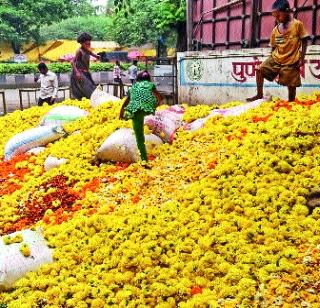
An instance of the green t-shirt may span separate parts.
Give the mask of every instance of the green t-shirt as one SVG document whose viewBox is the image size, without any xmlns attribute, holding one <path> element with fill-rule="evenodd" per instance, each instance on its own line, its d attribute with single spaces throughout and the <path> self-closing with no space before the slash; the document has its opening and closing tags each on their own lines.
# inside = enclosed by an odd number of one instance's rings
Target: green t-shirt
<svg viewBox="0 0 320 308">
<path fill-rule="evenodd" d="M 129 91 L 130 102 L 125 109 L 125 118 L 132 118 L 135 112 L 139 111 L 143 111 L 148 114 L 154 113 L 157 105 L 157 101 L 155 96 L 154 96 L 152 91 L 156 89 L 155 85 L 148 81 L 139 81 L 134 84 Z"/>
</svg>

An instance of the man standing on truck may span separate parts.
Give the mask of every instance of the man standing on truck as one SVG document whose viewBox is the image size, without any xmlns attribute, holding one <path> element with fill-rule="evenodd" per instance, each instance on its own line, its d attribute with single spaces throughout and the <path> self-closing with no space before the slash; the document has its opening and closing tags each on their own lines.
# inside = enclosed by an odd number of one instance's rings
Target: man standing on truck
<svg viewBox="0 0 320 308">
<path fill-rule="evenodd" d="M 278 24 L 272 31 L 270 39 L 272 50 L 271 56 L 262 63 L 257 69 L 256 74 L 257 94 L 253 97 L 247 99 L 248 102 L 263 98 L 263 88 L 264 78 L 272 82 L 279 75 L 278 83 L 288 87 L 288 101 L 294 101 L 296 94 L 296 87 L 301 86 L 300 67 L 304 64 L 307 45 L 307 41 L 308 35 L 302 22 L 291 17 L 291 11 L 289 3 L 287 0 L 277 0 L 273 3 L 272 10 L 272 15 L 275 17 Z"/>
</svg>

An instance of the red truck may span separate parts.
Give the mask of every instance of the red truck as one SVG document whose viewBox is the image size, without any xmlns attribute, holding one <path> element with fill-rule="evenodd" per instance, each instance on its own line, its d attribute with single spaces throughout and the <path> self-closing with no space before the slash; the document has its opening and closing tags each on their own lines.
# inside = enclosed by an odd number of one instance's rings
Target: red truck
<svg viewBox="0 0 320 308">
<path fill-rule="evenodd" d="M 272 29 L 275 25 L 275 21 L 271 14 L 271 9 L 272 5 L 275 0 L 187 0 L 187 7 L 188 16 L 187 21 L 188 43 L 188 50 L 216 50 L 267 47 L 269 42 L 269 37 Z M 309 45 L 315 45 L 320 43 L 320 0 L 289 0 L 294 16 L 303 22 L 310 36 Z"/>
</svg>

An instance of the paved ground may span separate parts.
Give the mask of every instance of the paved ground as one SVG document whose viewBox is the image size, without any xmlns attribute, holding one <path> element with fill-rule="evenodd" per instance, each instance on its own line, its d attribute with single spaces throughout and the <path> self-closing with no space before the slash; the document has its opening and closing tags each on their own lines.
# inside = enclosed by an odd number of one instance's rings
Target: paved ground
<svg viewBox="0 0 320 308">
<path fill-rule="evenodd" d="M 2 90 L 5 94 L 6 111 L 11 112 L 20 108 L 20 100 L 19 89 L 35 89 L 36 85 L 33 80 L 33 75 L 25 75 L 24 82 L 19 84 L 19 80 L 15 79 L 14 75 L 9 75 L 4 84 L 0 81 L 0 115 L 4 114 L 4 108 L 3 99 L 1 94 Z M 106 84 L 113 81 L 112 72 L 106 72 L 102 74 L 98 73 L 92 73 L 94 81 L 98 84 L 103 84 L 103 90 L 113 95 L 115 95 L 113 86 L 107 86 Z M 70 92 L 69 87 L 70 83 L 68 75 L 61 75 L 59 81 L 59 87 L 66 89 L 65 91 L 59 91 L 58 94 L 59 100 L 63 100 L 70 97 Z M 25 92 L 21 93 L 22 98 L 22 102 L 23 108 L 27 108 L 37 104 L 38 92 L 36 94 L 34 91 L 29 93 Z M 163 86 L 157 83 L 156 83 L 158 90 L 163 93 L 168 100 L 166 103 L 171 104 L 170 93 L 167 97 L 166 93 L 171 91 L 172 86 Z M 130 84 L 130 82 L 127 75 L 124 78 L 124 84 Z M 129 89 L 125 86 L 125 92 Z"/>
<path fill-rule="evenodd" d="M 14 90 L 9 89 L 11 90 L 5 90 L 5 97 L 7 112 L 9 112 L 19 108 L 19 99 L 18 90 Z M 0 113 L 2 113 L 4 112 L 3 99 L 1 95 L 0 97 L 1 104 L 0 109 Z"/>
<path fill-rule="evenodd" d="M 5 99 L 6 111 L 11 112 L 15 110 L 20 108 L 20 100 L 19 89 L 0 89 L 0 92 L 4 90 Z M 37 105 L 38 95 L 39 92 L 34 90 L 30 92 L 22 92 L 21 95 L 23 108 L 28 108 Z M 58 99 L 61 101 L 70 97 L 70 91 L 69 87 L 60 87 L 60 91 L 58 93 Z M 103 90 L 113 95 L 114 94 L 113 90 L 113 86 L 103 85 Z M 3 98 L 0 93 L 0 115 L 4 113 L 4 109 Z M 27 89 L 33 89 L 29 87 L 25 87 L 22 89 L 29 88 Z M 127 88 L 125 86 L 125 91 Z"/>
<path fill-rule="evenodd" d="M 6 89 L 4 90 L 0 90 L 0 91 L 4 91 L 5 95 L 6 108 L 7 112 L 11 112 L 15 110 L 20 108 L 20 103 L 19 90 L 17 89 Z M 23 91 L 22 96 L 22 100 L 23 108 L 27 108 L 32 106 L 37 105 L 37 101 L 38 93 L 32 92 L 28 93 Z M 70 97 L 70 90 L 66 88 L 66 91 L 59 91 L 58 96 L 59 100 L 61 101 Z M 0 94 L 0 114 L 4 113 L 4 108 L 3 104 L 2 97 Z M 106 86 L 104 86 L 104 91 L 108 92 L 110 92 L 110 94 L 113 94 L 113 89 L 111 86 L 109 90 L 110 91 L 108 91 Z"/>
<path fill-rule="evenodd" d="M 40 86 L 34 83 L 34 74 L 26 74 L 24 78 L 20 80 L 20 76 L 16 77 L 13 75 L 8 75 L 5 81 L 0 82 L 0 92 L 3 91 L 5 92 L 5 97 L 7 113 L 20 108 L 20 104 L 19 89 L 33 88 Z M 27 108 L 37 104 L 38 93 L 30 92 L 28 95 L 28 92 L 22 92 L 22 98 L 23 108 Z M 111 81 L 113 77 L 111 72 L 105 72 L 101 73 L 93 73 L 92 76 L 95 82 L 105 84 Z M 59 79 L 59 87 L 65 88 L 69 88 L 70 84 L 70 78 L 69 74 L 60 74 Z M 64 92 L 59 90 L 58 96 L 60 100 L 70 97 L 70 91 L 68 90 Z M 4 112 L 2 97 L 0 94 L 0 114 Z M 104 87 L 104 91 L 110 91 L 114 92 L 112 88 L 108 89 Z M 129 80 L 124 80 L 125 83 Z"/>
</svg>

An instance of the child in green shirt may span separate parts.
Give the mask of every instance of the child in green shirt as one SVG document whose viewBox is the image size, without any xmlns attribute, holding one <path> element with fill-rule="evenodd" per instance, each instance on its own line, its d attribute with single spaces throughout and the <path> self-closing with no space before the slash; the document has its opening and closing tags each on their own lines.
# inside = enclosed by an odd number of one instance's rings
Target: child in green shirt
<svg viewBox="0 0 320 308">
<path fill-rule="evenodd" d="M 141 159 L 146 162 L 148 161 L 145 143 L 144 130 L 144 117 L 155 112 L 156 107 L 158 106 L 162 99 L 162 97 L 156 89 L 155 85 L 151 81 L 151 76 L 146 70 L 138 74 L 136 82 L 131 88 L 128 93 L 128 95 L 121 109 L 120 114 L 120 119 L 132 119 L 133 129 L 135 133 L 136 138 L 137 146 L 140 152 Z"/>
</svg>

